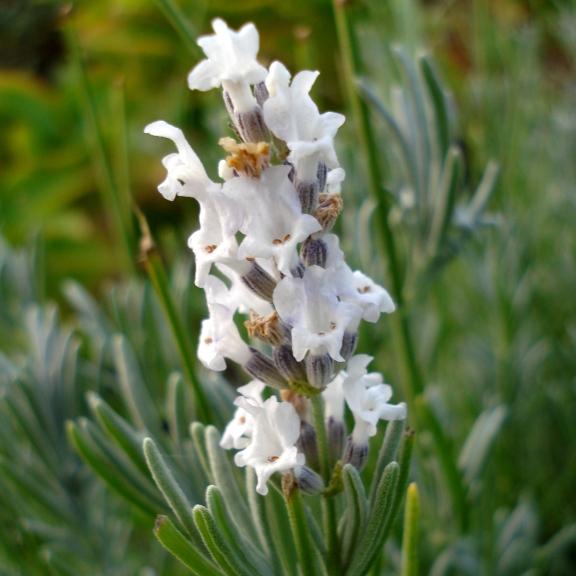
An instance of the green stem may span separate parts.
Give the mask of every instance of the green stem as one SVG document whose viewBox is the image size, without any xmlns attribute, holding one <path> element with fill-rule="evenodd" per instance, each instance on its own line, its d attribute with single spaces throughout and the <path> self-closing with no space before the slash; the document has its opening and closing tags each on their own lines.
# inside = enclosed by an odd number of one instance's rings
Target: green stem
<svg viewBox="0 0 576 576">
<path fill-rule="evenodd" d="M 338 565 L 338 541 L 336 511 L 334 498 L 329 495 L 322 496 L 322 514 L 324 534 L 326 539 L 327 557 L 327 568 L 329 573 L 333 573 Z M 315 396 L 310 398 L 312 410 L 312 416 L 316 433 L 317 446 L 320 460 L 320 467 L 322 475 L 327 485 L 329 484 L 331 477 L 328 443 L 324 416 L 323 401 L 321 396 Z"/>
<path fill-rule="evenodd" d="M 198 412 L 198 419 L 208 422 L 212 422 L 212 411 L 205 392 L 201 384 L 196 377 L 195 373 L 194 362 L 195 355 L 181 320 L 177 313 L 164 266 L 156 248 L 144 215 L 137 210 L 137 215 L 139 220 L 142 233 L 141 245 L 142 259 L 148 275 L 162 308 L 175 342 L 180 358 L 185 380 L 192 390 Z"/>
<path fill-rule="evenodd" d="M 187 48 L 192 54 L 198 54 L 199 49 L 196 43 L 197 34 L 193 29 L 188 18 L 185 17 L 181 9 L 171 0 L 156 0 L 156 2 L 166 18 L 180 36 Z"/>
<path fill-rule="evenodd" d="M 301 575 L 317 573 L 316 566 L 316 559 L 312 539 L 309 533 L 303 500 L 300 492 L 297 488 L 293 488 L 288 493 L 284 491 L 285 501 L 292 534 L 295 544 L 300 568 L 299 572 Z"/>
<path fill-rule="evenodd" d="M 411 406 L 415 407 L 417 402 L 423 398 L 425 384 L 417 359 L 404 296 L 404 283 L 398 254 L 392 229 L 389 222 L 389 214 L 392 207 L 392 197 L 382 185 L 383 180 L 380 161 L 367 105 L 360 97 L 356 83 L 356 56 L 346 12 L 346 0 L 333 0 L 336 25 L 342 60 L 345 86 L 357 134 L 365 164 L 369 190 L 376 203 L 377 218 L 382 245 L 386 254 L 388 271 L 398 310 L 392 317 L 394 340 L 399 349 L 406 398 Z M 444 452 L 450 445 L 434 413 L 429 409 L 411 411 L 411 417 L 418 428 L 418 422 L 429 430 L 432 435 L 443 466 L 455 507 L 460 513 L 460 523 L 463 531 L 467 530 L 467 518 L 465 502 L 466 494 L 462 479 L 451 450 Z"/>
</svg>

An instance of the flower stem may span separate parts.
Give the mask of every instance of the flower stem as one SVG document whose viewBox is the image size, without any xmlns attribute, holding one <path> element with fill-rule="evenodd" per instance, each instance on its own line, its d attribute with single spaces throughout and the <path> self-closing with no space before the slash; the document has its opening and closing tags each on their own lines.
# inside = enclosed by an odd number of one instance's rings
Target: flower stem
<svg viewBox="0 0 576 576">
<path fill-rule="evenodd" d="M 139 220 L 142 233 L 141 248 L 141 257 L 155 292 L 159 300 L 176 345 L 180 358 L 185 380 L 192 389 L 198 413 L 198 419 L 207 422 L 212 422 L 212 411 L 205 392 L 201 384 L 196 377 L 193 363 L 194 353 L 175 306 L 162 260 L 156 249 L 147 223 L 143 214 L 137 211 L 137 215 Z"/>
<path fill-rule="evenodd" d="M 338 38 L 343 64 L 343 78 L 347 95 L 363 156 L 368 177 L 368 187 L 376 205 L 381 243 L 387 258 L 387 265 L 393 293 L 397 306 L 397 312 L 391 316 L 395 343 L 399 348 L 402 376 L 406 397 L 410 405 L 415 408 L 420 404 L 420 409 L 412 410 L 411 417 L 418 428 L 418 423 L 432 434 L 450 491 L 455 510 L 459 518 L 460 526 L 463 531 L 467 531 L 466 490 L 455 461 L 451 444 L 434 413 L 424 400 L 424 381 L 417 359 L 404 296 L 404 283 L 394 236 L 389 221 L 389 213 L 392 206 L 392 197 L 382 185 L 383 180 L 380 161 L 367 105 L 360 97 L 356 83 L 356 60 L 355 49 L 346 12 L 346 0 L 333 0 L 333 4 Z"/>
<path fill-rule="evenodd" d="M 322 512 L 323 526 L 327 550 L 327 568 L 329 573 L 333 573 L 338 565 L 338 546 L 337 523 L 335 505 L 334 499 L 332 495 L 324 495 L 322 498 Z M 320 462 L 321 473 L 327 485 L 330 481 L 330 477 L 331 473 L 330 468 L 329 450 L 325 423 L 323 401 L 322 396 L 315 396 L 310 398 L 314 425 Z"/>
</svg>

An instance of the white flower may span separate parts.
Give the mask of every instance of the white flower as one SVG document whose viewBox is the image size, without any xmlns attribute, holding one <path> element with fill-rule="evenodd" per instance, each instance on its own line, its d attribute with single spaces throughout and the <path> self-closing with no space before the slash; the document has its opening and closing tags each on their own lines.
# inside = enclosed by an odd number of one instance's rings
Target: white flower
<svg viewBox="0 0 576 576">
<path fill-rule="evenodd" d="M 359 271 L 353 272 L 343 260 L 338 263 L 337 268 L 338 295 L 341 300 L 355 304 L 362 308 L 362 318 L 367 321 L 373 323 L 377 322 L 381 313 L 391 313 L 395 311 L 395 305 L 390 295 L 385 289 L 374 282 L 371 278 Z"/>
<path fill-rule="evenodd" d="M 236 404 L 252 415 L 253 421 L 252 441 L 245 449 L 235 455 L 235 464 L 241 467 L 248 466 L 254 467 L 258 480 L 256 489 L 259 494 L 264 495 L 268 493 L 267 480 L 276 472 L 288 471 L 295 467 L 304 465 L 305 461 L 304 455 L 300 453 L 295 445 L 300 433 L 300 420 L 292 404 L 285 402 L 278 402 L 277 398 L 273 396 L 261 404 L 243 397 L 236 398 Z"/>
<path fill-rule="evenodd" d="M 356 322 L 361 312 L 358 306 L 340 301 L 335 291 L 336 285 L 335 271 L 324 269 L 318 266 L 310 266 L 305 270 L 303 278 L 284 278 L 276 287 L 273 297 L 274 304 L 282 320 L 292 327 L 291 333 L 294 358 L 299 361 L 303 360 L 308 351 L 317 356 L 327 352 L 336 361 L 343 362 L 344 360 L 340 353 L 344 333 L 349 324 Z"/>
<path fill-rule="evenodd" d="M 258 32 L 253 24 L 246 24 L 238 32 L 231 30 L 222 19 L 214 19 L 212 25 L 215 35 L 201 36 L 197 42 L 207 57 L 192 70 L 188 77 L 188 85 L 191 90 L 197 90 L 206 91 L 221 85 L 231 98 L 236 112 L 243 112 L 252 109 L 257 103 L 250 90 L 250 86 L 265 80 L 267 70 L 255 60 L 259 49 L 259 37 Z"/>
<path fill-rule="evenodd" d="M 194 252 L 195 258 L 195 284 L 199 287 L 204 287 L 209 275 L 213 263 L 228 262 L 236 257 L 237 249 L 237 243 L 234 236 L 225 236 L 214 219 L 215 225 L 207 225 L 198 230 L 191 235 L 188 240 L 188 246 Z"/>
<path fill-rule="evenodd" d="M 249 444 L 252 436 L 254 425 L 254 419 L 251 413 L 239 406 L 236 410 L 232 420 L 228 424 L 221 439 L 220 446 L 225 449 L 241 449 L 246 448 Z M 266 385 L 258 380 L 254 380 L 249 383 L 239 388 L 238 391 L 243 397 L 251 399 L 258 404 L 262 404 L 262 393 Z"/>
<path fill-rule="evenodd" d="M 179 151 L 165 156 L 162 161 L 167 170 L 167 177 L 158 187 L 159 192 L 168 200 L 174 200 L 176 196 L 186 196 L 198 199 L 204 198 L 208 190 L 220 187 L 210 180 L 200 160 L 185 138 L 182 131 L 178 128 L 164 121 L 160 120 L 147 125 L 144 130 L 146 134 L 169 139 L 173 141 Z"/>
<path fill-rule="evenodd" d="M 223 371 L 226 367 L 225 359 L 228 358 L 241 365 L 245 364 L 251 357 L 251 353 L 247 344 L 243 341 L 233 320 L 234 310 L 221 304 L 208 302 L 209 318 L 203 320 L 198 348 L 198 358 L 207 368 L 217 371 Z"/>
<path fill-rule="evenodd" d="M 382 375 L 378 373 L 367 373 L 367 366 L 372 361 L 372 357 L 365 355 L 357 355 L 350 359 L 347 366 L 347 375 L 342 384 L 346 402 L 354 416 L 355 424 L 352 437 L 355 444 L 367 444 L 368 438 L 375 435 L 377 431 L 377 424 L 380 419 L 391 420 L 402 420 L 406 418 L 406 407 L 405 403 L 394 405 L 389 403 L 392 393 L 392 388 L 387 384 L 383 383 Z"/>
<path fill-rule="evenodd" d="M 246 235 L 239 249 L 239 258 L 273 258 L 280 272 L 290 276 L 298 262 L 297 245 L 313 233 L 321 230 L 321 225 L 315 218 L 307 214 L 302 214 L 298 196 L 293 184 L 288 177 L 290 168 L 286 166 L 276 166 L 265 169 L 259 179 L 241 176 L 224 183 L 224 192 L 242 206 L 244 213 L 244 220 L 239 229 Z"/>
<path fill-rule="evenodd" d="M 265 82 L 270 96 L 263 105 L 264 119 L 270 130 L 279 138 L 286 142 L 290 151 L 288 159 L 296 168 L 299 181 L 315 181 L 317 174 L 318 162 L 323 161 L 329 169 L 339 166 L 334 147 L 333 140 L 336 132 L 346 119 L 343 115 L 331 112 L 320 114 L 316 105 L 310 97 L 309 92 L 318 76 L 318 72 L 304 71 L 297 74 L 290 85 L 290 74 L 281 62 L 273 62 Z"/>
</svg>

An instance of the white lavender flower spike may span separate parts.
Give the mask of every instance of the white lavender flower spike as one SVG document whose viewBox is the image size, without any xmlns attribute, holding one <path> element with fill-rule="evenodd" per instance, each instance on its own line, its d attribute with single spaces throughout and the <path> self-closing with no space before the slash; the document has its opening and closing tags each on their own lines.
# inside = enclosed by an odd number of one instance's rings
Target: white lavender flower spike
<svg viewBox="0 0 576 576">
<path fill-rule="evenodd" d="M 198 40 L 207 57 L 189 73 L 189 87 L 203 91 L 219 86 L 240 142 L 225 134 L 218 142 L 228 155 L 218 163 L 219 182 L 213 182 L 180 130 L 160 120 L 147 126 L 145 132 L 173 140 L 178 150 L 162 160 L 168 173 L 158 190 L 169 200 L 188 195 L 200 203 L 199 228 L 191 234 L 188 243 L 196 259 L 195 284 L 204 290 L 210 316 L 203 321 L 197 355 L 207 370 L 223 371 L 232 360 L 255 380 L 238 389 L 237 409 L 220 442 L 223 448 L 239 450 L 234 463 L 255 469 L 258 493 L 267 494 L 269 478 L 276 472 L 286 475 L 284 485 L 312 494 L 330 491 L 330 475 L 338 472 L 337 461 L 349 462 L 360 469 L 368 456 L 368 439 L 376 433 L 379 420 L 405 419 L 406 406 L 389 404 L 392 391 L 379 374 L 366 372 L 371 357 L 355 354 L 360 321 L 376 322 L 382 313 L 394 312 L 394 304 L 387 291 L 363 273 L 348 266 L 337 235 L 330 233 L 342 209 L 345 172 L 339 165 L 333 140 L 345 117 L 333 112 L 321 113 L 309 94 L 319 72 L 303 71 L 292 77 L 284 65 L 275 61 L 268 70 L 256 61 L 260 39 L 252 23 L 234 32 L 219 18 L 212 23 L 215 34 Z M 353 413 L 355 425 L 344 450 L 346 409 Z M 321 445 L 329 454 L 319 454 Z"/>
</svg>

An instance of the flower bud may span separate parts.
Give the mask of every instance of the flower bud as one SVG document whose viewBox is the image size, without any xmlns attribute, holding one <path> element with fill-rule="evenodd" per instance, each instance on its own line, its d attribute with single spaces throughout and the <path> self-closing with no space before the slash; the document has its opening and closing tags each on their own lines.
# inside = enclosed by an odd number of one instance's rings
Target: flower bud
<svg viewBox="0 0 576 576">
<path fill-rule="evenodd" d="M 305 420 L 301 420 L 300 434 L 297 445 L 300 451 L 304 453 L 307 463 L 316 468 L 319 464 L 318 448 L 317 445 L 316 432 L 313 426 Z"/>
<path fill-rule="evenodd" d="M 316 238 L 308 237 L 303 243 L 301 249 L 301 256 L 306 266 L 318 265 L 323 268 L 326 266 L 328 250 L 326 243 L 320 238 Z"/>
<path fill-rule="evenodd" d="M 305 265 L 300 260 L 297 265 L 291 270 L 292 277 L 297 278 L 303 278 L 305 270 Z"/>
<path fill-rule="evenodd" d="M 276 389 L 284 389 L 288 387 L 286 381 L 282 376 L 271 359 L 264 354 L 254 348 L 250 347 L 251 356 L 244 366 L 244 369 L 253 377 Z"/>
<path fill-rule="evenodd" d="M 271 303 L 273 299 L 273 293 L 276 286 L 275 280 L 258 264 L 252 260 L 250 268 L 242 277 L 242 281 L 257 295 Z"/>
<path fill-rule="evenodd" d="M 235 113 L 235 123 L 242 138 L 246 142 L 263 142 L 268 140 L 269 136 L 267 128 L 263 119 L 262 113 L 260 107 L 254 107 L 253 109 L 247 112 L 243 112 Z"/>
<path fill-rule="evenodd" d="M 313 386 L 317 388 L 324 388 L 332 378 L 334 362 L 331 356 L 328 353 L 319 355 L 308 354 L 305 359 L 306 374 L 308 382 Z"/>
<path fill-rule="evenodd" d="M 346 361 L 353 356 L 354 352 L 355 352 L 358 340 L 358 333 L 345 331 L 343 336 L 341 349 L 340 350 L 341 355 Z"/>
<path fill-rule="evenodd" d="M 343 456 L 345 433 L 345 426 L 342 421 L 330 416 L 327 421 L 328 439 L 329 449 L 331 456 L 334 460 L 340 460 Z"/>
<path fill-rule="evenodd" d="M 254 86 L 254 95 L 258 104 L 262 106 L 269 96 L 269 93 L 267 88 L 265 82 L 260 82 Z"/>
<path fill-rule="evenodd" d="M 319 162 L 317 171 L 318 185 L 319 192 L 323 192 L 326 185 L 327 173 L 327 165 L 323 162 Z"/>
<path fill-rule="evenodd" d="M 274 362 L 279 372 L 289 381 L 304 381 L 306 378 L 306 373 L 303 364 L 294 358 L 291 345 L 287 344 L 283 344 L 274 349 L 273 354 Z"/>
<path fill-rule="evenodd" d="M 319 190 L 317 181 L 301 181 L 303 182 L 298 182 L 296 186 L 301 205 L 302 212 L 306 214 L 314 214 L 318 205 Z"/>
<path fill-rule="evenodd" d="M 301 491 L 307 494 L 316 495 L 324 491 L 325 485 L 321 476 L 310 468 L 306 466 L 298 466 L 294 468 L 294 476 L 297 484 Z"/>
<path fill-rule="evenodd" d="M 355 443 L 352 436 L 349 436 L 347 442 L 344 452 L 343 464 L 350 463 L 359 470 L 361 470 L 367 461 L 369 448 L 368 443 Z"/>
</svg>

